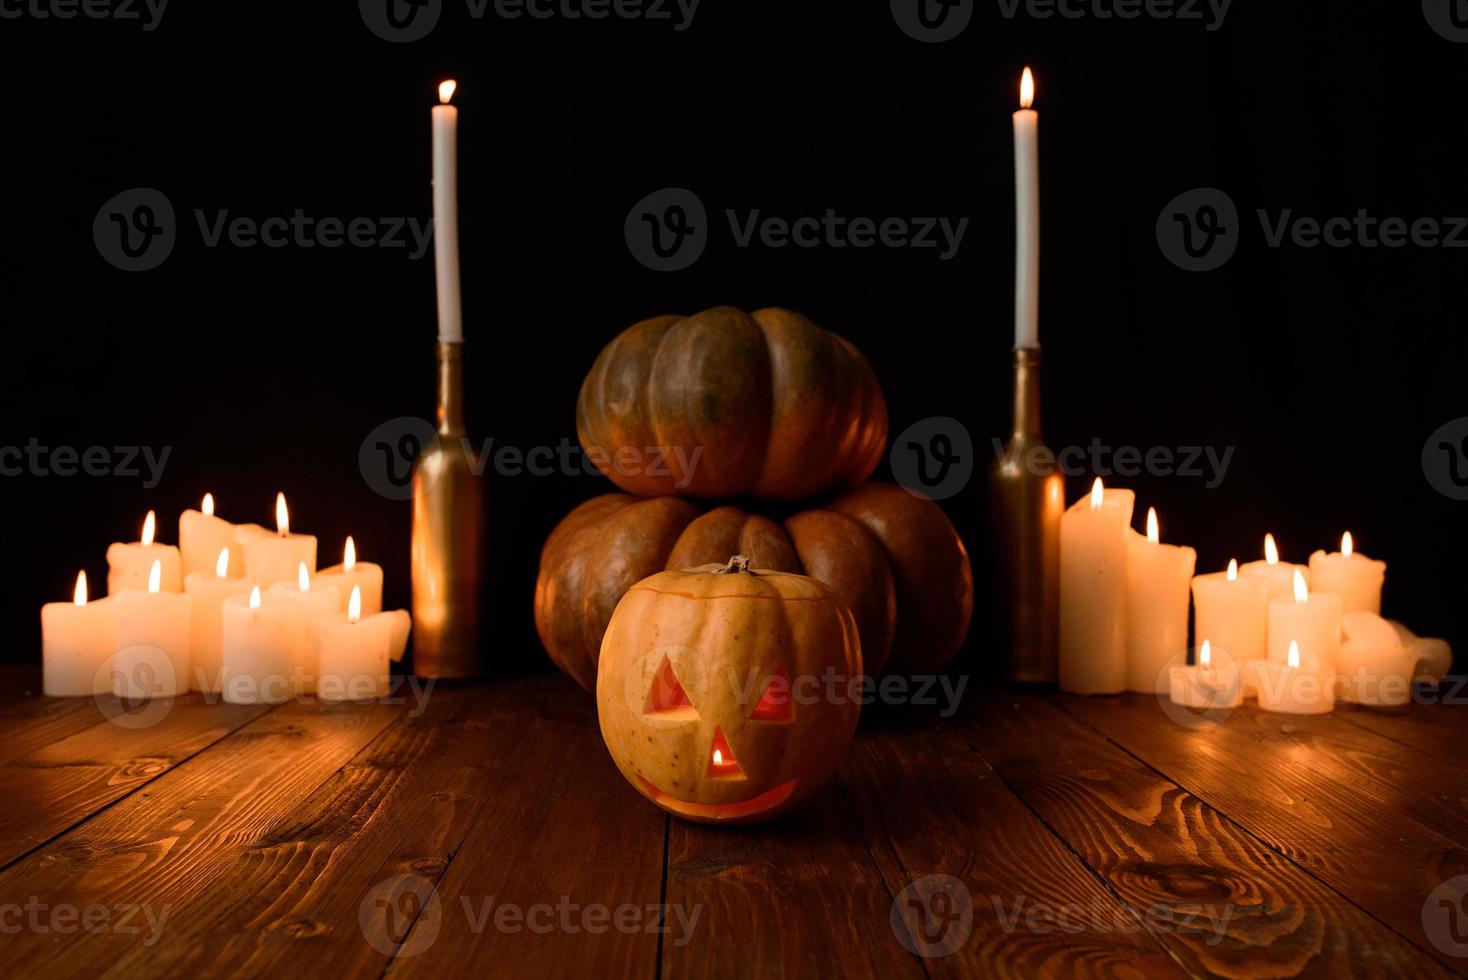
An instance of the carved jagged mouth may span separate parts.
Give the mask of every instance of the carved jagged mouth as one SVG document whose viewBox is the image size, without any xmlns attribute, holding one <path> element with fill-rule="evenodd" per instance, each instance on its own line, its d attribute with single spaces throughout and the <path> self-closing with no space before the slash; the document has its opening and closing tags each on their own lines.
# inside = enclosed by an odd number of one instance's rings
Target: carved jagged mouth
<svg viewBox="0 0 1468 980">
<path fill-rule="evenodd" d="M 733 820 L 758 815 L 775 808 L 787 801 L 793 793 L 798 781 L 792 780 L 745 801 L 723 804 L 706 804 L 682 800 L 665 793 L 639 774 L 637 778 L 643 793 L 660 805 L 679 815 L 695 820 Z"/>
</svg>

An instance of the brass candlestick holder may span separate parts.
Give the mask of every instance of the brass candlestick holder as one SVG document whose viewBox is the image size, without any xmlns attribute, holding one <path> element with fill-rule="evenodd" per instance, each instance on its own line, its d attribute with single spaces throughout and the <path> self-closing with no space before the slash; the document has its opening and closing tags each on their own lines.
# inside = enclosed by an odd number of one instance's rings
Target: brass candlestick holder
<svg viewBox="0 0 1468 980">
<path fill-rule="evenodd" d="M 1014 348 L 1014 428 L 1002 456 L 995 461 L 992 474 L 992 516 L 997 594 L 1003 605 L 994 618 L 1004 632 L 1001 649 L 1007 654 L 1002 673 L 1012 682 L 1055 683 L 1058 671 L 1059 544 L 1061 515 L 1064 509 L 1064 483 L 1041 439 L 1040 354 L 1039 347 Z M 1039 472 L 1040 461 L 1046 461 L 1050 472 Z"/>
<path fill-rule="evenodd" d="M 473 456 L 465 433 L 461 342 L 438 341 L 437 349 L 438 371 L 437 440 L 418 458 L 413 475 L 413 518 L 411 552 L 414 655 L 414 674 L 424 678 L 462 678 L 480 674 L 482 666 L 479 626 L 479 611 L 483 525 L 483 490 L 481 478 L 474 472 Z"/>
</svg>

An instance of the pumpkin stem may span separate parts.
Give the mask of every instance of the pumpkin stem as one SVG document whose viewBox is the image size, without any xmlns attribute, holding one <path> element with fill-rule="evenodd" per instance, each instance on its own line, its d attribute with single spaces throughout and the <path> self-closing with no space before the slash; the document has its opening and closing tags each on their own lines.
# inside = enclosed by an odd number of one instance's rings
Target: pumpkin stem
<svg viewBox="0 0 1468 980">
<path fill-rule="evenodd" d="M 727 564 L 716 572 L 718 574 L 732 574 L 741 573 L 754 575 L 755 573 L 749 568 L 750 560 L 747 556 L 741 555 L 734 555 L 729 558 Z"/>
</svg>

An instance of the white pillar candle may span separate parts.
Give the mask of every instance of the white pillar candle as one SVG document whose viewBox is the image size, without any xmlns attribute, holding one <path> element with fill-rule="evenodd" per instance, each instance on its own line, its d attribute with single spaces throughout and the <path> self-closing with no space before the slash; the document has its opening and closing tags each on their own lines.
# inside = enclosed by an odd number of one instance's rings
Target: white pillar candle
<svg viewBox="0 0 1468 980">
<path fill-rule="evenodd" d="M 1278 549 L 1272 534 L 1266 534 L 1264 547 L 1265 559 L 1247 563 L 1240 568 L 1241 575 L 1257 578 L 1265 583 L 1271 599 L 1292 596 L 1294 577 L 1296 570 L 1306 575 L 1306 584 L 1309 585 L 1308 568 L 1299 564 L 1280 561 Z"/>
<path fill-rule="evenodd" d="M 119 697 L 133 699 L 176 696 L 189 690 L 192 597 L 185 594 L 161 591 L 161 559 L 155 559 L 149 575 L 146 591 L 127 589 L 115 595 L 117 627 L 113 675 L 113 693 Z"/>
<path fill-rule="evenodd" d="M 391 610 L 380 614 L 389 617 L 391 625 L 390 657 L 393 662 L 401 661 L 405 652 L 411 628 L 411 615 L 405 610 Z"/>
<path fill-rule="evenodd" d="M 1297 569 L 1295 573 L 1292 598 L 1271 600 L 1268 609 L 1268 633 L 1267 644 L 1268 658 L 1277 663 L 1284 662 L 1290 649 L 1297 648 L 1303 664 L 1322 666 L 1333 670 L 1339 653 L 1342 615 L 1340 598 L 1334 595 L 1308 592 L 1303 572 Z"/>
<path fill-rule="evenodd" d="M 1452 667 L 1452 650 L 1447 641 L 1439 638 L 1420 637 L 1398 620 L 1386 620 L 1398 634 L 1404 648 L 1408 650 L 1415 662 L 1414 679 L 1439 686 Z"/>
<path fill-rule="evenodd" d="M 271 598 L 280 600 L 297 640 L 293 661 L 302 671 L 301 693 L 314 693 L 319 672 L 319 651 L 320 627 L 325 621 L 339 617 L 339 590 L 333 586 L 321 586 L 311 581 L 305 563 L 298 564 L 296 583 L 277 583 L 269 587 L 268 593 Z"/>
<path fill-rule="evenodd" d="M 296 660 L 303 642 L 300 634 L 301 622 L 284 600 L 272 595 L 268 601 L 262 596 L 260 586 L 254 585 L 248 596 L 231 596 L 224 601 L 221 614 L 223 681 L 224 701 L 235 704 L 283 703 L 300 693 L 303 686 L 303 671 Z"/>
<path fill-rule="evenodd" d="M 1015 347 L 1038 347 L 1039 231 L 1038 113 L 1032 108 L 1034 93 L 1033 75 L 1029 67 L 1025 67 L 1021 79 L 1020 109 L 1013 114 L 1016 218 L 1015 311 Z"/>
<path fill-rule="evenodd" d="M 1061 541 L 1059 651 L 1059 684 L 1063 691 L 1084 694 L 1106 694 L 1124 691 L 1127 678 L 1127 540 L 1135 498 L 1131 490 L 1106 490 L 1098 477 L 1089 495 L 1078 500 L 1061 517 Z"/>
<path fill-rule="evenodd" d="M 235 542 L 236 525 L 216 516 L 214 512 L 214 499 L 211 493 L 204 493 L 200 510 L 186 509 L 179 518 L 179 546 L 184 577 L 197 573 L 202 576 L 213 577 L 218 556 L 222 549 L 231 548 L 228 577 L 241 578 L 244 574 L 244 552 Z"/>
<path fill-rule="evenodd" d="M 1200 648 L 1197 664 L 1189 666 L 1174 666 L 1169 671 L 1169 698 L 1172 702 L 1186 707 L 1204 709 L 1236 707 L 1242 703 L 1244 691 L 1244 681 L 1238 664 L 1225 652 L 1215 662 L 1209 640 L 1204 639 Z"/>
<path fill-rule="evenodd" d="M 318 587 L 332 586 L 336 587 L 342 600 L 341 612 L 346 613 L 353 589 L 361 588 L 361 613 L 364 617 L 376 615 L 382 611 L 382 593 L 384 577 L 382 567 L 374 563 L 357 561 L 354 539 L 348 535 L 344 548 L 343 563 L 323 570 L 315 577 Z"/>
<path fill-rule="evenodd" d="M 1189 586 L 1195 569 L 1196 553 L 1192 547 L 1161 544 L 1159 524 L 1155 508 L 1148 508 L 1146 537 L 1128 531 L 1127 595 L 1127 687 L 1129 691 L 1145 693 L 1167 693 L 1169 689 L 1168 663 L 1188 648 Z"/>
<path fill-rule="evenodd" d="M 185 592 L 193 598 L 191 633 L 192 647 L 191 652 L 190 689 L 208 693 L 221 692 L 223 682 L 223 607 L 225 600 L 232 596 L 247 596 L 254 584 L 251 580 L 229 577 L 232 555 L 230 547 L 222 547 L 216 557 L 215 567 L 209 575 L 191 571 L 185 577 Z"/>
<path fill-rule="evenodd" d="M 1335 682 L 1331 668 L 1324 665 L 1302 664 L 1298 644 L 1291 643 L 1282 662 L 1267 660 L 1253 663 L 1259 708 L 1267 711 L 1294 714 L 1323 714 L 1333 711 Z"/>
<path fill-rule="evenodd" d="M 52 697 L 78 697 L 110 692 L 112 687 L 111 675 L 104 669 L 115 648 L 116 625 L 114 599 L 106 598 L 89 601 L 85 571 L 78 574 L 72 601 L 47 603 L 41 609 L 43 672 L 43 694 Z"/>
<path fill-rule="evenodd" d="M 1240 576 L 1237 561 L 1231 559 L 1227 571 L 1195 576 L 1192 582 L 1194 609 L 1194 636 L 1211 642 L 1213 651 L 1225 651 L 1236 665 L 1244 681 L 1245 696 L 1253 694 L 1253 670 L 1247 665 L 1266 656 L 1268 586 L 1260 576 Z"/>
<path fill-rule="evenodd" d="M 298 566 L 304 562 L 309 572 L 316 569 L 317 540 L 315 536 L 291 533 L 288 511 L 284 494 L 278 493 L 276 501 L 277 534 L 246 532 L 242 543 L 245 554 L 245 577 L 265 585 L 282 582 L 293 583 L 296 579 Z"/>
<path fill-rule="evenodd" d="M 447 80 L 438 85 L 440 104 L 432 107 L 432 183 L 436 285 L 440 342 L 459 342 L 463 341 L 460 285 L 457 192 L 457 108 L 449 104 L 456 88 L 456 81 Z"/>
<path fill-rule="evenodd" d="M 1411 698 L 1411 687 L 1418 660 L 1404 645 L 1396 629 L 1376 613 L 1363 610 L 1345 612 L 1342 618 L 1342 638 L 1336 666 L 1338 696 L 1343 700 L 1356 704 L 1391 706 L 1407 703 Z"/>
<path fill-rule="evenodd" d="M 1318 549 L 1309 557 L 1310 587 L 1314 592 L 1335 594 L 1341 598 L 1344 612 L 1363 611 L 1379 614 L 1381 609 L 1381 596 L 1386 569 L 1385 563 L 1354 552 L 1352 537 L 1348 531 L 1342 535 L 1341 552 L 1328 554 Z"/>
<path fill-rule="evenodd" d="M 381 613 L 364 617 L 362 613 L 362 594 L 360 586 L 352 586 L 344 621 L 326 620 L 320 624 L 320 674 L 316 688 L 321 699 L 330 702 L 368 700 L 386 695 L 389 687 L 389 667 L 395 617 Z"/>
<path fill-rule="evenodd" d="M 177 547 L 155 543 L 156 520 L 155 511 L 149 510 L 144 521 L 140 541 L 135 543 L 114 543 L 109 546 L 106 555 L 108 566 L 108 593 L 113 596 L 125 590 L 145 591 L 148 587 L 150 571 L 155 560 L 160 563 L 161 571 L 160 591 L 178 593 L 182 587 L 181 558 Z"/>
</svg>

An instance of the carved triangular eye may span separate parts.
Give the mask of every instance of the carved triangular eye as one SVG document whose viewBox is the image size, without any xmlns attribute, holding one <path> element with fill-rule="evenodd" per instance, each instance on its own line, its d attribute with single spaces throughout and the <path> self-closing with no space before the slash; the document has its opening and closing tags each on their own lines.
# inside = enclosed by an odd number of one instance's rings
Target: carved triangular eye
<svg viewBox="0 0 1468 980">
<path fill-rule="evenodd" d="M 673 670 L 670 659 L 665 655 L 655 675 L 646 697 L 644 705 L 644 714 L 681 715 L 696 719 L 697 713 L 677 676 Z"/>
<path fill-rule="evenodd" d="M 751 720 L 779 723 L 787 723 L 793 720 L 793 706 L 788 668 L 782 664 L 774 676 L 770 677 L 760 698 L 751 715 Z"/>
<path fill-rule="evenodd" d="M 710 754 L 709 777 L 717 779 L 743 779 L 744 775 L 721 728 L 716 726 Z"/>
</svg>

